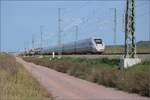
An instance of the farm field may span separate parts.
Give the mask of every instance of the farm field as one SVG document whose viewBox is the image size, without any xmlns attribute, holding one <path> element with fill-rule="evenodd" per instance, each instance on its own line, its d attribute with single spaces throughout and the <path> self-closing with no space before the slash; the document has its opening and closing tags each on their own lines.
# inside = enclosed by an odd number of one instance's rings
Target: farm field
<svg viewBox="0 0 150 100">
<path fill-rule="evenodd" d="M 104 54 L 123 54 L 124 52 L 124 47 L 120 46 L 109 46 L 111 47 L 106 47 Z M 137 53 L 140 54 L 150 54 L 150 47 L 145 47 L 147 46 L 143 47 L 137 47 Z"/>
<path fill-rule="evenodd" d="M 150 41 L 140 41 L 136 43 L 137 48 L 135 49 L 137 49 L 137 53 L 140 54 L 150 54 Z M 108 47 L 107 45 L 104 53 L 107 54 L 120 54 L 124 53 L 124 45 L 109 45 Z"/>
<path fill-rule="evenodd" d="M 48 92 L 40 86 L 40 84 L 33 78 L 29 75 L 29 74 L 24 68 L 21 64 L 17 63 L 14 57 L 10 55 L 2 53 L 0 55 L 0 100 L 52 100 L 52 98 L 51 94 L 48 94 Z"/>
<path fill-rule="evenodd" d="M 115 59 L 109 59 L 105 58 L 99 59 L 91 59 L 75 58 L 67 57 L 60 59 L 54 59 L 50 60 L 49 57 L 40 58 L 32 57 L 23 57 L 24 60 L 30 62 L 32 62 L 38 65 L 42 65 L 60 72 L 62 72 L 76 77 L 89 81 L 99 84 L 106 85 L 104 86 L 112 87 L 125 91 L 133 93 L 136 93 L 140 95 L 150 97 L 149 88 L 149 80 L 150 76 L 149 69 L 150 61 L 144 61 L 141 63 L 123 71 L 119 70 L 119 60 Z"/>
</svg>

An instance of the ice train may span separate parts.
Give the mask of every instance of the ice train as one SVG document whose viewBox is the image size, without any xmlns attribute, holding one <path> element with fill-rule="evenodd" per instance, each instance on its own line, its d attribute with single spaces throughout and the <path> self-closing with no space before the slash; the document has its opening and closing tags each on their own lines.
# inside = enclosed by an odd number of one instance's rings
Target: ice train
<svg viewBox="0 0 150 100">
<path fill-rule="evenodd" d="M 56 55 L 57 54 L 59 53 L 66 54 L 99 54 L 103 53 L 105 49 L 105 45 L 103 40 L 99 38 L 90 38 L 86 39 L 80 40 L 73 42 L 69 43 L 61 45 L 61 46 L 50 47 L 44 48 L 39 51 L 40 54 L 52 54 L 54 51 Z"/>
</svg>

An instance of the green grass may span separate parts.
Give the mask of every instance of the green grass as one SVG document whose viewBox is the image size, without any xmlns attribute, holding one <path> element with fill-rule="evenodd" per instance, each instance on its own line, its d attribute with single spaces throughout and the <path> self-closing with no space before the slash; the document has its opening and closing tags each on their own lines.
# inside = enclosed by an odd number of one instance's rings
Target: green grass
<svg viewBox="0 0 150 100">
<path fill-rule="evenodd" d="M 52 97 L 46 90 L 42 88 L 36 80 L 30 76 L 28 72 L 26 71 L 22 65 L 16 62 L 15 58 L 7 54 L 0 54 L 0 100 L 48 100 L 52 99 Z"/>
<path fill-rule="evenodd" d="M 123 71 L 119 70 L 119 63 L 120 61 L 116 59 L 109 59 L 105 58 L 101 59 L 92 59 L 74 58 L 67 57 L 60 59 L 54 59 L 50 61 L 48 57 L 41 58 L 29 57 L 22 58 L 28 62 L 32 62 L 36 64 L 45 66 L 53 69 L 76 77 L 89 81 L 104 85 L 109 87 L 113 87 L 122 90 L 139 94 L 143 96 L 147 96 L 148 97 L 150 96 L 149 91 L 150 90 L 149 87 L 150 71 L 149 69 L 150 61 L 145 61 L 141 63 Z"/>
</svg>

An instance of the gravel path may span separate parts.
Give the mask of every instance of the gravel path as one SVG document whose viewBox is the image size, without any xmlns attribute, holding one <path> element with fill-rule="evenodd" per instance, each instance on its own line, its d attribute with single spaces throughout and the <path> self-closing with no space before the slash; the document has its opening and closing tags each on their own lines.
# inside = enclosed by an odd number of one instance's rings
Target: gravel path
<svg viewBox="0 0 150 100">
<path fill-rule="evenodd" d="M 140 96 L 135 94 L 131 94 L 117 90 L 112 88 L 108 88 L 101 85 L 99 85 L 83 80 L 70 76 L 66 74 L 61 73 L 45 67 L 33 64 L 34 63 L 28 63 L 17 57 L 18 58 L 16 58 L 19 63 L 23 64 L 26 69 L 39 81 L 41 85 L 47 89 L 55 98 L 56 96 L 56 100 L 149 100 L 149 98 L 143 97 Z"/>
</svg>

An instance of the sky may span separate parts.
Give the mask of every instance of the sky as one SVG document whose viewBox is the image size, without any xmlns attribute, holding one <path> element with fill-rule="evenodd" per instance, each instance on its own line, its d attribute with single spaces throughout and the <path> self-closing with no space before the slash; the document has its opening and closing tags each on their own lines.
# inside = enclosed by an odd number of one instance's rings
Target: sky
<svg viewBox="0 0 150 100">
<path fill-rule="evenodd" d="M 10 52 L 15 51 L 20 51 L 25 49 L 23 48 L 32 48 L 32 40 L 34 40 L 34 47 L 40 47 L 40 28 L 42 25 L 43 39 L 43 47 L 53 46 L 58 44 L 58 8 L 60 8 L 60 16 L 61 20 L 60 24 L 62 40 L 63 44 L 70 42 L 75 41 L 75 26 L 78 26 L 78 40 L 93 37 L 97 37 L 102 38 L 106 45 L 111 45 L 115 43 L 113 43 L 114 37 L 114 30 L 113 32 L 114 24 L 114 8 L 118 9 L 117 10 L 117 35 L 116 44 L 124 44 L 124 25 L 123 16 L 125 11 L 125 7 L 126 1 L 124 0 L 93 0 L 95 1 L 89 0 L 85 0 L 87 1 L 82 0 L 64 1 L 59 0 L 55 1 L 53 0 L 51 1 L 47 0 L 43 1 L 35 0 L 36 1 L 20 0 L 12 1 L 6 0 L 2 0 L 0 4 L 1 9 L 0 10 L 0 14 L 1 20 L 0 22 L 2 38 L 2 50 Z M 136 41 L 144 41 L 149 40 L 150 26 L 150 0 L 136 0 L 136 7 L 135 11 L 136 17 L 135 22 L 136 20 L 136 31 L 135 33 L 136 37 Z"/>
</svg>

